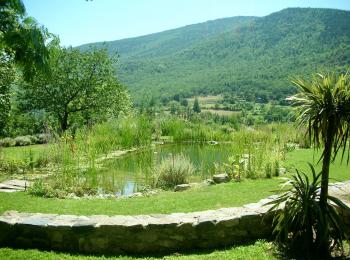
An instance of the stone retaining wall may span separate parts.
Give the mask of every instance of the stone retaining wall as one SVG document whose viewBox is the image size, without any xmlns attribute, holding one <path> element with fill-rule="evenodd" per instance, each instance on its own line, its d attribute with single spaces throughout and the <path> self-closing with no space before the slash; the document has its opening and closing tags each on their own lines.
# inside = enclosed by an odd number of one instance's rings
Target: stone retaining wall
<svg viewBox="0 0 350 260">
<path fill-rule="evenodd" d="M 266 215 L 267 208 L 260 205 L 268 200 L 263 200 L 259 203 L 250 204 L 240 208 L 223 208 L 223 209 L 189 213 L 176 213 L 165 215 L 112 216 L 83 216 L 25 213 L 21 213 L 14 211 L 7 212 L 0 216 L 0 245 L 24 248 L 37 248 L 50 250 L 71 251 L 83 253 L 109 253 L 114 254 L 129 253 L 133 254 L 154 253 L 166 253 L 199 248 L 212 248 L 252 241 L 261 238 L 268 238 L 271 233 L 272 214 Z"/>
<path fill-rule="evenodd" d="M 36 248 L 50 250 L 70 251 L 82 253 L 139 254 L 167 253 L 195 249 L 214 248 L 234 245 L 262 238 L 267 238 L 271 237 L 273 213 L 267 213 L 269 206 L 262 206 L 273 199 L 272 196 L 257 203 L 248 204 L 242 207 L 228 208 L 198 212 L 151 215 L 125 216 L 83 216 L 30 213 L 22 213 L 11 211 L 4 213 L 0 218 L 0 246 L 8 246 L 26 248 Z M 349 182 L 345 186 L 349 191 Z"/>
</svg>

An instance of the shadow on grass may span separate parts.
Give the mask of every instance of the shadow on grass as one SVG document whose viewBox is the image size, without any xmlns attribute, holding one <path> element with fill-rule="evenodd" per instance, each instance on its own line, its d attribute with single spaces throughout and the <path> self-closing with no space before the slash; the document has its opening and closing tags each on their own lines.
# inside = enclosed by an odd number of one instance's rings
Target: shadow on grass
<svg viewBox="0 0 350 260">
<path fill-rule="evenodd" d="M 219 254 L 225 251 L 233 251 L 236 249 L 241 249 L 245 247 L 252 247 L 252 250 L 262 247 L 264 252 L 266 251 L 265 247 L 267 246 L 268 241 L 264 240 L 258 240 L 248 243 L 240 243 L 232 246 L 228 246 L 218 247 L 207 249 L 202 249 L 198 248 L 189 250 L 182 250 L 174 251 L 166 253 L 164 252 L 145 254 L 106 254 L 90 254 L 80 253 L 72 251 L 47 251 L 47 249 L 41 248 L 42 249 L 34 248 L 26 248 L 12 247 L 0 248 L 0 250 L 5 248 L 24 251 L 25 255 L 30 255 L 30 250 L 35 250 L 37 254 L 46 254 L 48 255 L 53 254 L 58 255 L 55 257 L 60 257 L 59 255 L 68 257 L 87 258 L 96 257 L 96 258 L 100 257 L 114 259 L 118 258 L 137 259 L 162 259 L 165 257 L 198 257 L 198 259 L 205 259 L 207 254 L 211 254 L 216 252 Z M 275 253 L 273 246 L 268 245 L 269 255 L 273 256 Z"/>
</svg>

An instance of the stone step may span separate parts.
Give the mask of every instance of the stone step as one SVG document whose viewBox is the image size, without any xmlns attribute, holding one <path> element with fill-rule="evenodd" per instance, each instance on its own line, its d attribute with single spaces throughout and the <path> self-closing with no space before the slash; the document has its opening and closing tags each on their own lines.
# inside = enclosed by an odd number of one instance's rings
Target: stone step
<svg viewBox="0 0 350 260">
<path fill-rule="evenodd" d="M 12 179 L 13 180 L 9 180 L 2 182 L 2 184 L 14 186 L 19 187 L 26 187 L 30 186 L 31 182 L 30 182 L 26 180 Z"/>
<path fill-rule="evenodd" d="M 28 181 L 24 180 L 20 180 L 15 179 L 11 180 L 8 180 L 1 183 L 0 184 L 0 192 L 8 192 L 23 191 L 29 187 L 32 183 Z"/>
<path fill-rule="evenodd" d="M 17 192 L 20 190 L 14 189 L 6 189 L 0 188 L 0 192 L 8 193 Z"/>
</svg>

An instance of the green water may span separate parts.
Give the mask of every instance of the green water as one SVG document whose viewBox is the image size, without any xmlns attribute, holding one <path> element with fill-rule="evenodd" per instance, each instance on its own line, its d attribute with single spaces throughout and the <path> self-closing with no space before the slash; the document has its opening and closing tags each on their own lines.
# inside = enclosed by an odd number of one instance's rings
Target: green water
<svg viewBox="0 0 350 260">
<path fill-rule="evenodd" d="M 102 190 L 112 191 L 118 195 L 128 195 L 137 192 L 150 185 L 151 181 L 151 167 L 161 162 L 163 158 L 177 154 L 182 154 L 191 160 L 196 170 L 194 175 L 190 179 L 191 182 L 201 181 L 212 176 L 215 172 L 215 168 L 214 163 L 219 163 L 226 162 L 228 157 L 232 154 L 232 145 L 211 145 L 189 144 L 175 144 L 171 145 L 161 145 L 135 152 L 130 153 L 118 158 L 114 159 L 105 160 L 102 169 L 98 169 L 94 174 L 90 174 L 89 182 L 92 182 Z"/>
</svg>

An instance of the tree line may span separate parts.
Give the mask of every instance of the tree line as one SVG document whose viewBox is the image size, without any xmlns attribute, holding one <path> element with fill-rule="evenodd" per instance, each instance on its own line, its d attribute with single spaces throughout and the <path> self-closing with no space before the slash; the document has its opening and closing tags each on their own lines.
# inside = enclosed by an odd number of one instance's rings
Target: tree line
<svg viewBox="0 0 350 260">
<path fill-rule="evenodd" d="M 84 51 L 71 48 L 64 48 L 60 46 L 58 37 L 49 33 L 45 28 L 38 25 L 34 19 L 26 16 L 25 7 L 20 0 L 14 1 L 0 1 L 0 13 L 2 18 L 0 24 L 0 120 L 0 135 L 7 136 L 14 134 L 26 134 L 31 131 L 39 132 L 48 126 L 52 129 L 61 133 L 70 128 L 76 128 L 82 125 L 88 125 L 114 117 L 130 106 L 130 100 L 125 87 L 121 85 L 115 75 L 115 68 L 116 58 L 110 57 L 105 49 L 91 49 Z"/>
</svg>

